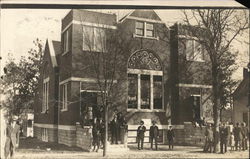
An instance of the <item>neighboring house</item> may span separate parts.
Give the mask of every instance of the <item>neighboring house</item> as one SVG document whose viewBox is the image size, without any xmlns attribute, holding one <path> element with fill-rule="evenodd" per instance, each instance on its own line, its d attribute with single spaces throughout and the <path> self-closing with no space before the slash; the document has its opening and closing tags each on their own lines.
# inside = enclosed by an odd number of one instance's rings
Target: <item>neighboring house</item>
<svg viewBox="0 0 250 159">
<path fill-rule="evenodd" d="M 25 113 L 24 116 L 24 118 L 23 118 L 21 126 L 23 135 L 26 137 L 33 137 L 34 135 L 33 129 L 34 121 L 34 113 Z"/>
<path fill-rule="evenodd" d="M 169 124 L 173 125 L 175 129 L 179 129 L 184 131 L 184 122 L 192 122 L 203 117 L 211 121 L 211 84 L 209 78 L 209 60 L 202 46 L 196 42 L 190 33 L 186 31 L 185 26 L 177 24 L 168 29 L 165 24 L 153 10 L 136 10 L 117 21 L 116 15 L 82 10 L 72 10 L 62 19 L 61 38 L 61 42 L 51 41 L 46 42 L 43 66 L 41 70 L 40 89 L 36 102 L 34 122 L 34 135 L 38 138 L 44 141 L 56 141 L 71 146 L 76 145 L 76 122 L 82 122 L 86 115 L 83 110 L 92 110 L 91 116 L 95 116 L 97 108 L 100 104 L 100 94 L 92 64 L 87 55 L 90 50 L 84 42 L 85 32 L 93 35 L 91 40 L 94 44 L 91 51 L 98 54 L 102 49 L 96 34 L 98 32 L 107 37 L 105 40 L 109 38 L 107 34 L 111 31 L 118 31 L 121 39 L 124 40 L 123 53 L 119 55 L 122 60 L 118 61 L 119 66 L 117 71 L 119 75 L 115 81 L 114 90 L 116 95 L 113 102 L 113 106 L 109 110 L 109 121 L 111 120 L 112 112 L 116 109 L 124 115 L 128 125 L 128 142 L 136 142 L 136 130 L 139 124 L 140 120 L 144 120 L 147 129 L 149 129 L 152 120 L 156 120 L 160 131 L 160 142 L 166 143 L 166 131 Z M 148 142 L 148 130 L 144 141 Z"/>
<path fill-rule="evenodd" d="M 244 68 L 243 71 L 243 79 L 233 94 L 233 122 L 235 125 L 238 121 L 240 123 L 244 122 L 249 126 L 250 117 L 249 112 L 249 76 L 249 72 L 247 68 Z"/>
</svg>

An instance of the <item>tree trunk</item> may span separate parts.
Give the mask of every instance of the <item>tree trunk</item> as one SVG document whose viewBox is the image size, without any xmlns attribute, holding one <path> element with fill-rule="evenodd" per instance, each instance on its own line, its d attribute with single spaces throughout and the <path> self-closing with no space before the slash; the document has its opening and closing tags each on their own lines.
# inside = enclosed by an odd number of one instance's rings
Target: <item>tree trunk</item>
<svg viewBox="0 0 250 159">
<path fill-rule="evenodd" d="M 105 117 L 105 137 L 104 144 L 103 155 L 104 157 L 107 156 L 107 152 L 108 138 L 108 105 L 107 100 L 104 108 L 104 111 L 105 115 L 104 113 Z"/>
<path fill-rule="evenodd" d="M 213 88 L 213 112 L 214 128 L 214 153 L 217 153 L 219 150 L 219 120 L 220 122 L 219 115 L 220 100 L 219 93 L 219 83 L 217 69 L 215 65 L 213 68 L 212 66 L 212 80 L 213 84 L 212 82 Z"/>
</svg>

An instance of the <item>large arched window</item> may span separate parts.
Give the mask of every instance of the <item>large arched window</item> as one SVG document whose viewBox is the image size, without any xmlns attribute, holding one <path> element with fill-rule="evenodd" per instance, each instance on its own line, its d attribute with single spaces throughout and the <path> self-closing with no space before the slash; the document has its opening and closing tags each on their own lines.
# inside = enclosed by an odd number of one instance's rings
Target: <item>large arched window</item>
<svg viewBox="0 0 250 159">
<path fill-rule="evenodd" d="M 128 61 L 128 109 L 151 110 L 159 110 L 163 109 L 163 80 L 162 76 L 163 76 L 162 66 L 159 59 L 153 54 L 153 52 L 146 50 L 140 50 L 135 52 L 135 53 L 131 55 Z"/>
</svg>

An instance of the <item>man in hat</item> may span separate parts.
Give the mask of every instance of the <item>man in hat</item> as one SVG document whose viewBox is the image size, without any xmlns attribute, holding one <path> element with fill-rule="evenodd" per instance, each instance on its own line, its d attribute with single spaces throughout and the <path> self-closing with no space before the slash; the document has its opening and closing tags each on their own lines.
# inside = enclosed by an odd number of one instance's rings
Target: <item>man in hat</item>
<svg viewBox="0 0 250 159">
<path fill-rule="evenodd" d="M 155 145 L 156 151 L 158 149 L 157 144 L 158 146 L 157 140 L 159 136 L 159 132 L 158 127 L 156 124 L 156 121 L 153 120 L 152 122 L 152 126 L 150 128 L 150 135 L 151 149 L 153 149 L 153 140 L 155 141 Z"/>
<path fill-rule="evenodd" d="M 240 152 L 241 148 L 242 144 L 241 146 L 242 142 L 242 128 L 241 128 L 239 123 L 236 123 L 236 126 L 233 130 L 234 135 L 235 139 L 235 144 L 236 150 L 239 150 Z"/>
<path fill-rule="evenodd" d="M 144 134 L 146 130 L 146 127 L 144 125 L 144 121 L 141 120 L 140 123 L 140 125 L 137 130 L 137 135 L 138 149 L 139 150 L 143 149 L 144 137 L 145 135 Z"/>
<path fill-rule="evenodd" d="M 227 128 L 225 123 L 222 123 L 222 126 L 219 131 L 220 135 L 220 145 L 221 153 L 226 153 L 227 151 L 227 146 L 229 133 L 228 132 L 228 128 Z M 224 150 L 223 152 L 223 148 L 224 146 Z"/>
<path fill-rule="evenodd" d="M 205 132 L 205 141 L 204 152 L 208 152 L 209 150 L 210 154 L 212 152 L 213 142 L 213 131 L 211 125 L 212 124 L 208 124 Z"/>
<path fill-rule="evenodd" d="M 169 145 L 169 149 L 173 149 L 174 139 L 174 135 L 175 137 L 174 132 L 171 125 L 170 125 L 168 130 L 167 133 L 167 137 Z"/>
<path fill-rule="evenodd" d="M 119 133 L 118 135 L 119 131 L 118 132 L 119 128 L 119 124 L 117 118 L 116 114 L 111 122 L 111 140 L 112 144 L 118 144 L 118 137 Z"/>
<path fill-rule="evenodd" d="M 243 151 L 247 150 L 247 146 L 248 136 L 248 127 L 247 129 L 246 124 L 244 121 L 242 124 L 241 122 L 242 136 L 242 149 Z"/>
</svg>

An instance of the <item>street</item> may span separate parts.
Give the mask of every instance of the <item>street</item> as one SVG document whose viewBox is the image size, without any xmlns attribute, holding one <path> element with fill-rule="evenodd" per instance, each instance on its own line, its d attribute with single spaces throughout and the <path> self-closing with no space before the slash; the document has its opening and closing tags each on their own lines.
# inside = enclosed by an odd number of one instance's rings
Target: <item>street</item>
<svg viewBox="0 0 250 159">
<path fill-rule="evenodd" d="M 147 142 L 144 146 L 146 148 L 143 150 L 137 150 L 137 145 L 135 144 L 129 145 L 129 151 L 125 152 L 112 152 L 105 158 L 248 158 L 250 152 L 246 151 L 237 152 L 235 151 L 230 151 L 230 147 L 228 153 L 224 154 L 204 153 L 202 152 L 202 148 L 198 147 L 184 146 L 178 146 L 174 147 L 174 150 L 168 150 L 168 145 L 159 145 L 159 151 L 149 150 L 150 146 Z M 78 148 L 74 147 L 68 147 L 64 145 L 54 143 L 50 143 L 42 142 L 33 138 L 27 139 L 21 139 L 20 147 L 15 154 L 15 158 L 44 158 L 70 158 L 74 159 L 79 158 L 102 158 L 102 150 L 98 152 L 84 152 Z"/>
</svg>

